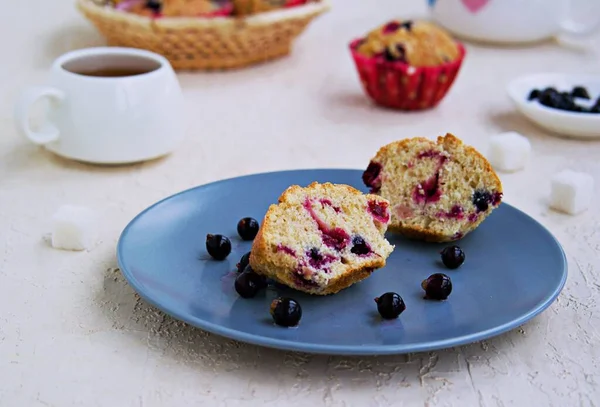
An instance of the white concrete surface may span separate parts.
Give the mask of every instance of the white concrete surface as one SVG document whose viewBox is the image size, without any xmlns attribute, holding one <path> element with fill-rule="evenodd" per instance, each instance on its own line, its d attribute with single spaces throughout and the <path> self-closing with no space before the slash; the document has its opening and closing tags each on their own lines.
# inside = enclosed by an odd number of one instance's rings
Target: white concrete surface
<svg viewBox="0 0 600 407">
<path fill-rule="evenodd" d="M 309 406 L 497 406 L 600 406 L 600 220 L 597 203 L 576 218 L 547 210 L 551 174 L 566 168 L 589 172 L 600 185 L 600 141 L 578 141 L 551 137 L 515 114 L 503 86 L 516 75 L 542 70 L 598 74 L 598 45 L 587 54 L 551 42 L 525 48 L 498 48 L 469 44 L 467 61 L 457 83 L 443 104 L 431 112 L 405 114 L 373 108 L 363 96 L 345 44 L 353 37 L 394 15 L 423 15 L 426 2 L 333 0 L 334 10 L 314 23 L 298 42 L 293 55 L 285 60 L 239 72 L 179 75 L 186 96 L 189 135 L 185 145 L 174 154 L 159 161 L 129 167 L 96 167 L 63 160 L 17 136 L 12 121 L 12 104 L 22 86 L 42 83 L 51 60 L 68 49 L 103 43 L 92 27 L 74 10 L 72 0 L 21 0 L 2 3 L 0 47 L 0 250 L 0 407 L 127 406 Z M 308 167 L 364 167 L 379 146 L 402 136 L 434 136 L 450 130 L 485 152 L 490 135 L 512 129 L 530 137 L 533 148 L 532 160 L 522 173 L 502 174 L 508 201 L 538 219 L 558 237 L 567 252 L 571 275 L 557 303 L 530 323 L 500 337 L 456 349 L 394 357 L 350 358 L 288 353 L 241 344 L 200 331 L 169 318 L 138 299 L 116 269 L 115 244 L 124 225 L 142 209 L 165 196 L 205 182 L 255 172 Z M 90 251 L 77 253 L 53 250 L 47 241 L 48 221 L 55 210 L 65 203 L 92 207 L 103 217 L 101 239 Z"/>
</svg>

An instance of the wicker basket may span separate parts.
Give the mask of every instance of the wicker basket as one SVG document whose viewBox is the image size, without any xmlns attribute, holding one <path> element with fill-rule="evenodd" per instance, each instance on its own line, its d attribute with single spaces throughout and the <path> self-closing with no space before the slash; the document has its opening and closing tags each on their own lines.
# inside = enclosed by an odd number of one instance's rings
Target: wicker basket
<svg viewBox="0 0 600 407">
<path fill-rule="evenodd" d="M 304 5 L 242 17 L 187 18 L 187 17 L 153 19 L 99 5 L 92 0 L 77 0 L 78 8 L 97 28 L 106 38 L 109 45 L 140 48 L 155 52 L 166 57 L 176 70 L 209 70 L 239 68 L 288 55 L 295 38 L 302 33 L 309 23 L 316 17 L 329 9 L 328 0 L 314 0 Z"/>
</svg>

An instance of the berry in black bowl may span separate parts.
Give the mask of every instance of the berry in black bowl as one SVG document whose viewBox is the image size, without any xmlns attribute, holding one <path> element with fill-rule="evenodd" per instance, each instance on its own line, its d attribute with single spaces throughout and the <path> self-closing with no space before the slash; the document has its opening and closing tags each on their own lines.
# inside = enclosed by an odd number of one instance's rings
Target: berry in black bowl
<svg viewBox="0 0 600 407">
<path fill-rule="evenodd" d="M 374 299 L 377 304 L 378 311 L 382 318 L 387 319 L 394 319 L 398 317 L 406 308 L 405 304 L 402 298 L 399 294 L 392 292 L 388 292 Z"/>
<path fill-rule="evenodd" d="M 443 263 L 447 268 L 451 269 L 455 269 L 459 267 L 464 263 L 465 259 L 465 254 L 462 249 L 458 246 L 454 245 L 455 246 L 451 246 L 444 248 L 441 252 L 441 258 Z"/>
<path fill-rule="evenodd" d="M 251 252 L 247 252 L 249 253 L 244 254 L 239 261 L 236 266 L 239 273 L 243 272 L 245 268 L 249 265 L 249 259 Z"/>
<path fill-rule="evenodd" d="M 293 327 L 298 325 L 302 315 L 302 310 L 300 304 L 292 298 L 280 297 L 273 300 L 270 306 L 270 313 L 273 319 L 276 324 L 285 327 Z"/>
<path fill-rule="evenodd" d="M 231 243 L 228 237 L 218 234 L 207 234 L 206 239 L 206 248 L 208 252 L 214 259 L 219 260 L 223 260 L 230 254 L 231 250 Z"/>
<path fill-rule="evenodd" d="M 236 292 L 243 298 L 251 298 L 255 296 L 261 289 L 265 288 L 267 284 L 266 279 L 262 276 L 258 275 L 250 266 L 247 266 L 243 272 L 237 276 L 234 285 Z"/>
<path fill-rule="evenodd" d="M 421 285 L 425 292 L 426 293 L 425 298 L 435 300 L 446 300 L 452 291 L 452 283 L 449 277 L 442 273 L 433 274 L 423 281 Z"/>
<path fill-rule="evenodd" d="M 259 223 L 255 218 L 247 217 L 242 219 L 238 222 L 237 229 L 238 233 L 243 240 L 253 240 L 257 234 L 259 230 Z"/>
</svg>

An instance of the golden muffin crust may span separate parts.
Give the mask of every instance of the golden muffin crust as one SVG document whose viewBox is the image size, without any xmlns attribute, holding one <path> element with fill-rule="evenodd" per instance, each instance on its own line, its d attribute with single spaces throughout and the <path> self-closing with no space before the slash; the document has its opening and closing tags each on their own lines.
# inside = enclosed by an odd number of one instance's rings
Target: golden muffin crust
<svg viewBox="0 0 600 407">
<path fill-rule="evenodd" d="M 435 24 L 423 21 L 401 20 L 393 20 L 369 32 L 358 48 L 358 52 L 366 56 L 372 57 L 381 55 L 388 60 L 404 62 L 416 67 L 441 65 L 459 59 L 460 53 L 458 45 L 447 32 Z"/>
</svg>

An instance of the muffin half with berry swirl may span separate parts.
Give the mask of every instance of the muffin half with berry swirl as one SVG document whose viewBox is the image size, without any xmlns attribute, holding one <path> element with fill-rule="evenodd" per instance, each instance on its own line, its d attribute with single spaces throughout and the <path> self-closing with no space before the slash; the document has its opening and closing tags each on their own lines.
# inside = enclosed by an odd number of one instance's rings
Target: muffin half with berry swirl
<svg viewBox="0 0 600 407">
<path fill-rule="evenodd" d="M 389 202 L 381 197 L 363 193 L 347 185 L 327 183 L 313 183 L 307 187 L 291 186 L 280 196 L 278 204 L 272 205 L 267 212 L 251 249 L 250 266 L 258 273 L 297 290 L 311 294 L 324 295 L 336 293 L 368 277 L 377 269 L 384 267 L 394 247 L 384 237 L 390 219 Z"/>
<path fill-rule="evenodd" d="M 485 157 L 472 147 L 466 145 L 452 134 L 447 134 L 434 141 L 419 137 L 396 141 L 382 147 L 372 159 L 363 175 L 363 182 L 370 188 L 371 193 L 379 195 L 390 202 L 391 222 L 388 229 L 411 238 L 434 242 L 446 242 L 458 240 L 477 228 L 501 202 L 503 194 L 501 181 Z"/>
</svg>

